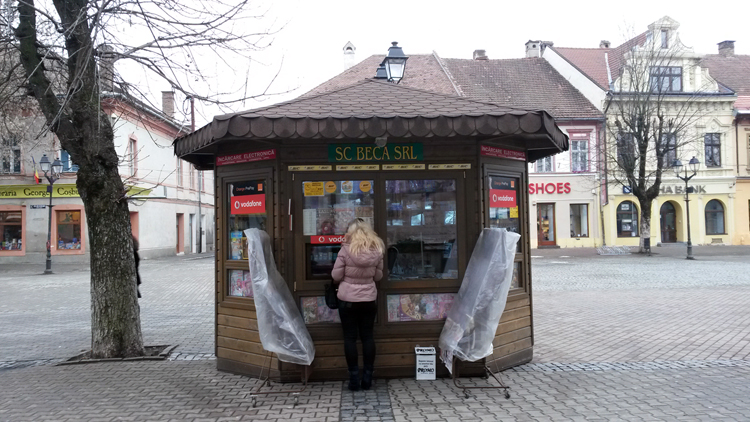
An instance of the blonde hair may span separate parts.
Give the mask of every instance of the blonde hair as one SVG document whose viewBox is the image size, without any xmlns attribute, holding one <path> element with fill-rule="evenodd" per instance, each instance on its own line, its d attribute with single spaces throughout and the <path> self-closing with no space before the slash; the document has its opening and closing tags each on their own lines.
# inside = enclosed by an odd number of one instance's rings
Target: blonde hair
<svg viewBox="0 0 750 422">
<path fill-rule="evenodd" d="M 383 254 L 385 250 L 384 243 L 378 236 L 367 221 L 361 218 L 357 218 L 350 222 L 346 234 L 346 238 L 350 245 L 349 250 L 355 255 L 371 250 L 374 250 L 381 254 Z"/>
</svg>

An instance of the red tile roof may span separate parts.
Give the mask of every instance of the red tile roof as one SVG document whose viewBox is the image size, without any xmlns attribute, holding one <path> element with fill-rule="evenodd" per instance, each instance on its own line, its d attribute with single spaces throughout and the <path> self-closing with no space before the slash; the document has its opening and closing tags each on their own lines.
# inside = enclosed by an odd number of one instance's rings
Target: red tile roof
<svg viewBox="0 0 750 422">
<path fill-rule="evenodd" d="M 464 96 L 481 101 L 490 102 L 509 107 L 519 107 L 529 109 L 544 109 L 557 119 L 594 119 L 604 117 L 583 95 L 564 78 L 545 60 L 540 58 L 524 58 L 522 59 L 485 60 L 442 59 L 455 82 L 461 89 Z"/>
</svg>

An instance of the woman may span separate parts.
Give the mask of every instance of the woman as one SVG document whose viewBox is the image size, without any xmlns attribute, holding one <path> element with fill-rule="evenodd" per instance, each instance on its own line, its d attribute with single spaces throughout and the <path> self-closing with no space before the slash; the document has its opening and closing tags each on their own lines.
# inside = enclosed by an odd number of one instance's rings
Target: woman
<svg viewBox="0 0 750 422">
<path fill-rule="evenodd" d="M 348 389 L 355 392 L 360 388 L 359 378 L 358 355 L 356 344 L 358 332 L 362 342 L 364 367 L 360 386 L 366 390 L 371 387 L 375 355 L 375 344 L 373 334 L 373 329 L 377 311 L 377 291 L 375 283 L 383 277 L 383 266 L 384 244 L 366 221 L 361 218 L 357 218 L 349 224 L 345 238 L 332 271 L 332 277 L 335 283 L 339 283 L 338 294 L 339 302 L 339 313 L 343 328 L 345 355 L 350 377 Z"/>
</svg>

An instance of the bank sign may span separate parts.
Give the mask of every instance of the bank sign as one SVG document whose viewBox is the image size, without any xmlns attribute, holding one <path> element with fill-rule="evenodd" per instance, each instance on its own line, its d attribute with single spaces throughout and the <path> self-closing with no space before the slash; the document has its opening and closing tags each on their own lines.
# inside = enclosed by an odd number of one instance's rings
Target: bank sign
<svg viewBox="0 0 750 422">
<path fill-rule="evenodd" d="M 383 147 L 379 147 L 372 144 L 332 144 L 328 146 L 328 161 L 336 163 L 343 162 L 390 162 L 419 161 L 423 160 L 423 151 L 421 143 L 414 143 L 392 144 L 389 143 Z"/>
</svg>

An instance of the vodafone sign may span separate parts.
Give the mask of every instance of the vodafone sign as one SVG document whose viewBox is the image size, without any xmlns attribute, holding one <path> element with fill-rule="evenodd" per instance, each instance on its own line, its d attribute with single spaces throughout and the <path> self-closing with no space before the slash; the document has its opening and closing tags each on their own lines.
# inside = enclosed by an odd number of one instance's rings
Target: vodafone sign
<svg viewBox="0 0 750 422">
<path fill-rule="evenodd" d="M 231 214 L 265 214 L 266 210 L 265 198 L 265 194 L 255 194 L 257 195 L 236 196 L 231 198 Z"/>
<path fill-rule="evenodd" d="M 311 237 L 311 244 L 339 244 L 343 242 L 346 236 L 343 235 L 316 235 Z"/>
<path fill-rule="evenodd" d="M 490 207 L 495 208 L 510 208 L 517 207 L 517 198 L 516 191 L 512 190 L 490 189 Z"/>
</svg>

